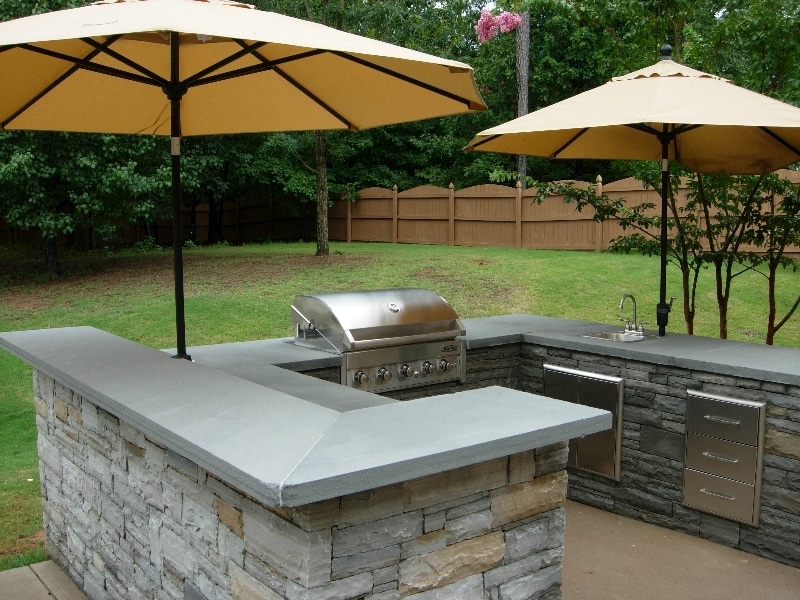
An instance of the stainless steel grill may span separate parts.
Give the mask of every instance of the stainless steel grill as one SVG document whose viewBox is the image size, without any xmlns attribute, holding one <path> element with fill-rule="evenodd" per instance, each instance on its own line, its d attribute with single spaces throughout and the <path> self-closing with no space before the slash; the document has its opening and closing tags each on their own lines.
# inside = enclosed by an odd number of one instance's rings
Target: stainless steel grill
<svg viewBox="0 0 800 600">
<path fill-rule="evenodd" d="M 297 296 L 291 308 L 296 344 L 342 355 L 341 384 L 379 393 L 399 389 L 465 379 L 465 343 L 455 337 L 466 334 L 466 330 L 449 303 L 432 291 L 418 288 L 400 288 Z"/>
</svg>

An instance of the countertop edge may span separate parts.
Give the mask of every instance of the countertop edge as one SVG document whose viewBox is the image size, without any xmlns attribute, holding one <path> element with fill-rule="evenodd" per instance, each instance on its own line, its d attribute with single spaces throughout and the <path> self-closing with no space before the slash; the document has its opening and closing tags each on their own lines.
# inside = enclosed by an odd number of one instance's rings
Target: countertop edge
<svg viewBox="0 0 800 600">
<path fill-rule="evenodd" d="M 472 390 L 407 402 L 370 405 L 343 413 L 196 363 L 172 358 L 165 353 L 90 327 L 80 327 L 33 331 L 0 333 L 0 346 L 43 373 L 68 386 L 89 401 L 127 421 L 154 441 L 178 452 L 258 500 L 272 506 L 298 505 L 444 471 L 605 429 L 610 425 L 610 413 L 504 388 Z M 442 402 L 459 402 L 459 396 L 478 399 L 473 416 L 450 410 L 450 420 L 432 419 L 427 435 L 420 434 L 419 414 L 430 409 L 434 414 Z M 510 418 L 520 406 L 529 407 L 532 400 L 557 411 L 556 421 L 540 433 L 532 413 L 521 426 L 519 419 Z M 339 469 L 334 475 L 307 462 L 316 447 L 326 448 L 325 458 L 344 464 L 354 456 L 366 457 L 356 470 Z M 408 431 L 408 445 L 416 454 L 407 460 L 384 448 L 386 432 Z M 326 445 L 345 425 L 342 415 L 378 424 L 362 436 L 345 435 Z M 266 422 L 282 423 L 275 435 L 265 436 L 252 420 L 266 417 Z M 264 466 L 263 456 L 280 456 L 279 465 Z M 417 412 L 410 418 L 412 406 Z"/>
</svg>

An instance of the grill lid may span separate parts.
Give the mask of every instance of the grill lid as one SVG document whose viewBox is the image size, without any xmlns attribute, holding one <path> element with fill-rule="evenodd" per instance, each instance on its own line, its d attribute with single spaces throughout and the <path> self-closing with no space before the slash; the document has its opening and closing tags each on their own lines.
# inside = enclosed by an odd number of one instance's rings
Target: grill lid
<svg viewBox="0 0 800 600">
<path fill-rule="evenodd" d="M 295 343 L 313 348 L 341 353 L 355 350 L 453 338 L 467 333 L 454 310 L 443 298 L 431 291 L 419 288 L 397 288 L 391 289 L 357 291 L 297 296 L 292 307 L 292 315 L 295 332 Z"/>
</svg>

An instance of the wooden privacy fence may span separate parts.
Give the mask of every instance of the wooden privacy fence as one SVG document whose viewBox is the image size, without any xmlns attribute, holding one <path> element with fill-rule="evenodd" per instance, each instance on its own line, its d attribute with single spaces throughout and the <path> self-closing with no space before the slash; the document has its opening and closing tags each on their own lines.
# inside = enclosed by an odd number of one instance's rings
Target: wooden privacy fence
<svg viewBox="0 0 800 600">
<path fill-rule="evenodd" d="M 573 205 L 564 203 L 562 196 L 549 196 L 540 204 L 533 203 L 536 191 L 492 184 L 460 189 L 423 186 L 400 192 L 396 189 L 370 188 L 361 191 L 354 202 L 336 201 L 329 211 L 329 236 L 331 240 L 350 241 L 371 241 L 476 246 L 494 246 L 539 249 L 600 250 L 607 248 L 610 240 L 624 233 L 615 221 L 595 222 L 592 207 L 578 212 Z M 658 205 L 658 195 L 643 189 L 640 183 L 632 178 L 606 186 L 605 190 L 629 197 L 632 202 L 652 201 Z M 588 188 L 588 183 L 576 182 L 577 186 Z"/>
<path fill-rule="evenodd" d="M 329 211 L 329 236 L 331 240 L 478 246 L 490 246 L 544 249 L 601 251 L 608 248 L 612 239 L 626 234 L 616 218 L 596 223 L 594 209 L 588 207 L 579 212 L 559 195 L 548 196 L 541 204 L 533 203 L 536 191 L 492 184 L 461 189 L 423 186 L 404 191 L 382 188 L 368 188 L 359 192 L 355 201 L 336 201 Z M 649 213 L 656 214 L 660 212 L 661 197 L 657 191 L 644 188 L 640 181 L 630 178 L 603 185 L 599 176 L 595 193 L 623 199 L 630 207 L 651 202 L 655 207 Z M 800 184 L 800 172 L 782 170 L 778 174 Z M 682 186 L 676 195 L 679 205 L 685 201 L 686 189 Z M 591 184 L 584 182 L 574 182 L 585 190 Z M 800 252 L 800 246 L 787 249 L 793 254 Z"/>
<path fill-rule="evenodd" d="M 477 246 L 515 247 L 519 248 L 598 251 L 608 248 L 611 240 L 625 234 L 615 218 L 600 223 L 593 220 L 595 213 L 589 206 L 580 213 L 560 196 L 549 196 L 540 204 L 533 203 L 535 191 L 492 184 L 461 189 L 424 186 L 400 192 L 396 189 L 370 188 L 360 191 L 355 202 L 343 200 L 334 202 L 329 211 L 329 239 L 335 241 L 362 241 Z M 223 239 L 232 243 L 275 241 L 314 240 L 316 233 L 316 204 L 279 194 L 225 203 L 218 215 Z M 607 184 L 595 183 L 598 194 L 602 192 L 613 198 L 623 198 L 630 207 L 647 202 L 655 205 L 653 212 L 658 212 L 661 200 L 658 192 L 644 188 L 638 180 L 630 178 Z M 184 208 L 183 225 L 185 238 L 201 244 L 210 241 L 210 212 L 207 203 Z M 159 221 L 146 228 L 141 224 L 119 231 L 119 242 L 128 245 L 152 235 L 160 244 L 171 244 L 171 225 L 169 221 Z M 0 243 L 41 241 L 38 232 L 11 229 L 0 219 Z M 800 184 L 800 172 L 782 170 L 779 175 Z M 685 200 L 685 188 L 678 191 L 678 202 Z M 794 256 L 800 254 L 800 247 L 787 249 Z M 585 182 L 576 182 L 585 189 L 590 185 Z"/>
</svg>

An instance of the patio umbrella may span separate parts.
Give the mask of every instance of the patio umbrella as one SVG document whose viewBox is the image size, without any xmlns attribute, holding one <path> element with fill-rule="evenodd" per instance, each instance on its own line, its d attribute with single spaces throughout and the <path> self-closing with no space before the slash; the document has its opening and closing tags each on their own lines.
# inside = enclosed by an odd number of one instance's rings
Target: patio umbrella
<svg viewBox="0 0 800 600">
<path fill-rule="evenodd" d="M 666 301 L 667 232 L 667 200 L 669 192 L 669 161 L 673 160 L 696 172 L 740 174 L 759 174 L 771 172 L 800 160 L 800 109 L 734 85 L 728 80 L 678 64 L 671 59 L 671 47 L 663 46 L 661 60 L 652 66 L 615 78 L 601 86 L 477 134 L 465 149 L 560 158 L 662 160 L 661 253 L 660 300 L 656 310 L 659 335 L 664 335 L 670 309 Z"/>
<path fill-rule="evenodd" d="M 161 135 L 171 137 L 175 295 L 178 357 L 186 357 L 181 238 L 180 140 L 184 136 L 231 133 L 345 129 L 353 130 L 486 109 L 467 65 L 226 0 L 105 0 L 88 6 L 51 12 L 0 23 L 0 130 L 14 129 Z"/>
</svg>

